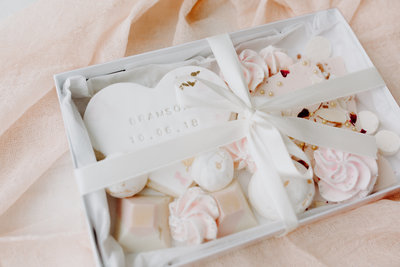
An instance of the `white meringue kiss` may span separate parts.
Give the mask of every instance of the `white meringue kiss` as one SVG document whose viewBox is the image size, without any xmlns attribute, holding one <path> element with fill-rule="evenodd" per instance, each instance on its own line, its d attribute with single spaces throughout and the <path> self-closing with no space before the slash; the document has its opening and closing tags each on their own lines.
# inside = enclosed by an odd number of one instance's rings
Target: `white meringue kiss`
<svg viewBox="0 0 400 267">
<path fill-rule="evenodd" d="M 361 156 L 328 148 L 320 148 L 314 152 L 315 164 L 314 170 L 315 174 L 320 180 L 318 184 L 320 193 L 323 198 L 329 201 L 340 202 L 357 198 L 361 198 L 367 196 L 372 190 L 376 181 L 378 172 L 378 168 L 376 160 L 370 157 Z"/>
<path fill-rule="evenodd" d="M 147 182 L 148 177 L 147 173 L 146 175 L 142 175 L 130 180 L 117 184 L 111 186 L 107 188 L 106 187 L 106 192 L 112 196 L 118 198 L 123 198 L 130 197 L 140 192 L 145 186 Z"/>
<path fill-rule="evenodd" d="M 243 138 L 225 147 L 228 150 L 232 157 L 233 161 L 237 164 L 237 168 L 238 170 L 246 168 L 253 174 L 256 170 L 256 166 L 254 161 L 249 153 L 248 148 L 248 143 L 246 138 Z"/>
<path fill-rule="evenodd" d="M 271 75 L 275 74 L 282 69 L 288 69 L 288 67 L 294 63 L 292 58 L 285 53 L 276 48 L 272 46 L 268 46 L 260 51 L 260 55 L 264 60 L 264 62 L 268 65 L 270 72 Z"/>
<path fill-rule="evenodd" d="M 245 80 L 246 80 L 249 90 L 251 93 L 255 92 L 257 87 L 263 82 L 265 78 L 269 76 L 269 72 L 268 67 L 264 61 L 259 55 L 258 53 L 252 50 L 248 49 L 244 49 L 239 55 L 239 59 L 242 65 Z"/>
<path fill-rule="evenodd" d="M 170 229 L 173 239 L 179 242 L 183 242 L 190 245 L 199 244 L 207 240 L 216 239 L 218 230 L 216 220 L 219 216 L 219 211 L 217 203 L 213 197 L 207 194 L 200 187 L 191 187 L 183 195 L 169 204 L 170 215 L 169 220 Z"/>
<path fill-rule="evenodd" d="M 227 186 L 232 181 L 234 173 L 233 159 L 227 150 L 220 148 L 210 152 L 204 153 L 196 157 L 192 165 L 191 172 L 191 176 L 196 183 L 202 188 L 208 191 L 212 192 L 220 190 Z"/>
</svg>

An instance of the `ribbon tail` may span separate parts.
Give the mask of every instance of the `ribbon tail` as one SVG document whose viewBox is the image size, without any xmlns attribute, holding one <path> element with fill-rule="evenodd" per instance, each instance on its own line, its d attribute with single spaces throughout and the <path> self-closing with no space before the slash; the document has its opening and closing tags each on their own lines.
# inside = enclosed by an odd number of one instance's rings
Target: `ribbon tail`
<svg viewBox="0 0 400 267">
<path fill-rule="evenodd" d="M 286 117 L 270 116 L 269 120 L 283 133 L 296 139 L 307 143 L 323 147 L 327 147 L 336 149 L 350 153 L 376 158 L 377 148 L 375 138 L 371 136 L 321 124 L 304 119 L 293 117 Z"/>
<path fill-rule="evenodd" d="M 251 179 L 262 179 L 264 183 L 263 188 L 270 197 L 276 210 L 283 222 L 286 230 L 285 234 L 295 229 L 299 224 L 297 216 L 287 193 L 286 189 L 285 189 L 280 176 L 270 160 L 272 156 L 269 152 L 263 149 L 263 139 L 252 131 L 250 131 L 247 137 L 250 151 L 258 169 L 255 175 L 264 176 L 259 178 L 255 177 Z"/>
</svg>

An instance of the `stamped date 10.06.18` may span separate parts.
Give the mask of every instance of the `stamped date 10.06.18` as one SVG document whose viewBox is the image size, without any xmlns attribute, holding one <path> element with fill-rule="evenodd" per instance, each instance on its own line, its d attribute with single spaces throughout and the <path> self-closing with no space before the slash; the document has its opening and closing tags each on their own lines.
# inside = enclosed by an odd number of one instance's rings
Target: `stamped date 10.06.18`
<svg viewBox="0 0 400 267">
<path fill-rule="evenodd" d="M 195 128 L 199 126 L 199 120 L 195 118 L 190 120 L 184 121 L 183 122 L 180 127 L 176 124 L 176 128 L 171 126 L 159 127 L 151 129 L 149 129 L 149 131 L 131 135 L 129 137 L 130 142 L 133 144 L 148 142 L 155 141 L 160 138 L 168 136 L 177 135 L 178 135 L 190 129 L 191 129 Z"/>
</svg>

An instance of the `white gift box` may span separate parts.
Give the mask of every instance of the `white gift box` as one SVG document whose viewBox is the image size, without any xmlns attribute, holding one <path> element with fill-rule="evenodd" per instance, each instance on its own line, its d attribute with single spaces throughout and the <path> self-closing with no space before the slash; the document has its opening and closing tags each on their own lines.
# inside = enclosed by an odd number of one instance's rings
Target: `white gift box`
<svg viewBox="0 0 400 267">
<path fill-rule="evenodd" d="M 96 161 L 88 133 L 82 120 L 82 115 L 89 98 L 104 87 L 117 82 L 135 82 L 150 87 L 154 86 L 166 72 L 180 66 L 195 65 L 206 67 L 216 71 L 217 68 L 207 41 L 203 39 L 181 45 L 120 59 L 112 62 L 96 65 L 55 75 L 55 81 L 75 169 L 83 167 Z M 85 211 L 96 262 L 100 266 L 178 266 L 248 244 L 257 240 L 281 234 L 285 229 L 280 221 L 263 223 L 256 227 L 193 247 L 172 248 L 144 253 L 124 255 L 122 249 L 110 234 L 113 224 L 114 202 L 108 198 L 104 189 L 102 189 L 82 196 L 83 204 Z M 330 40 L 333 48 L 333 56 L 342 56 L 349 73 L 372 67 L 372 63 L 351 29 L 338 10 L 333 9 L 276 22 L 229 34 L 238 52 L 245 47 L 256 50 L 271 44 L 284 49 L 293 57 L 304 49 L 305 45 L 313 36 L 320 35 Z M 378 115 L 382 127 L 400 134 L 400 109 L 387 88 L 383 87 L 357 95 L 358 105 L 369 109 Z M 359 206 L 381 198 L 400 188 L 400 153 L 388 158 L 396 175 L 397 182 L 362 199 L 346 203 L 328 205 L 309 210 L 299 216 L 300 225 L 304 225 L 312 222 Z M 147 78 L 146 73 L 152 77 Z"/>
</svg>

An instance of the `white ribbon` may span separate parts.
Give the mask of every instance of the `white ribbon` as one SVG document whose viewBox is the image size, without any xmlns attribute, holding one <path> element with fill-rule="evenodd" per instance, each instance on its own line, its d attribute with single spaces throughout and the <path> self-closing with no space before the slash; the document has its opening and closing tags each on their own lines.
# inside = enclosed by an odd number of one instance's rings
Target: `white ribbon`
<svg viewBox="0 0 400 267">
<path fill-rule="evenodd" d="M 259 175 L 265 175 L 265 180 L 268 184 L 265 189 L 271 198 L 288 231 L 294 229 L 298 224 L 298 220 L 280 178 L 288 176 L 306 179 L 313 177 L 311 167 L 304 173 L 300 173 L 294 165 L 290 155 L 296 156 L 311 165 L 304 152 L 291 141 L 288 136 L 314 145 L 333 148 L 352 153 L 375 157 L 376 153 L 375 139 L 370 136 L 320 124 L 304 119 L 292 117 L 282 117 L 280 111 L 309 105 L 343 97 L 376 88 L 384 85 L 383 81 L 375 68 L 370 68 L 310 86 L 282 96 L 275 97 L 258 106 L 254 106 L 249 96 L 248 91 L 236 53 L 228 35 L 223 35 L 208 39 L 211 47 L 225 78 L 232 91 L 228 89 L 195 77 L 183 77 L 187 80 L 197 80 L 207 86 L 209 91 L 199 93 L 187 87 L 178 94 L 181 100 L 187 107 L 200 108 L 216 108 L 241 113 L 246 120 L 238 120 L 222 123 L 216 126 L 189 133 L 177 138 L 140 150 L 113 156 L 75 170 L 78 184 L 81 194 L 87 194 L 114 184 L 125 181 L 173 163 L 236 141 L 244 137 L 248 138 L 250 152 L 257 165 Z M 212 93 L 213 101 L 209 100 Z"/>
</svg>

